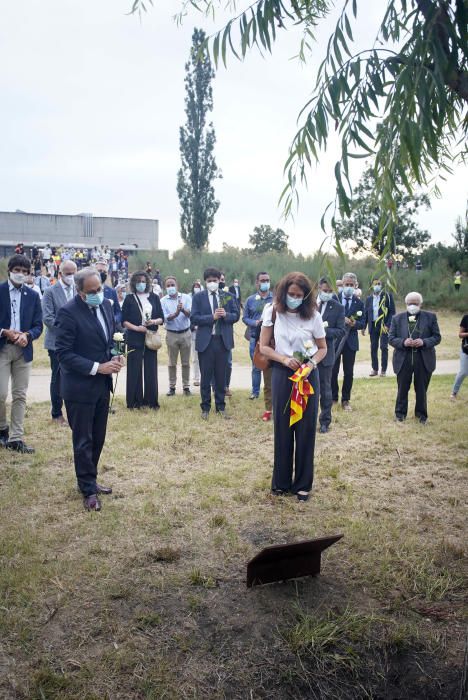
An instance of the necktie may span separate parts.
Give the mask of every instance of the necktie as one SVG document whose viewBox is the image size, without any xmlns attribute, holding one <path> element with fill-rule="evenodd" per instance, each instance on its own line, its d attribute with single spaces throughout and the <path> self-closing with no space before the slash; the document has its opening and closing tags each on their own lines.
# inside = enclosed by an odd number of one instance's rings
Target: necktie
<svg viewBox="0 0 468 700">
<path fill-rule="evenodd" d="M 345 314 L 347 316 L 350 309 L 351 299 L 347 298 L 349 299 L 346 299 Z"/>
<path fill-rule="evenodd" d="M 213 313 L 218 307 L 218 305 L 216 292 L 212 292 L 213 304 Z"/>
</svg>

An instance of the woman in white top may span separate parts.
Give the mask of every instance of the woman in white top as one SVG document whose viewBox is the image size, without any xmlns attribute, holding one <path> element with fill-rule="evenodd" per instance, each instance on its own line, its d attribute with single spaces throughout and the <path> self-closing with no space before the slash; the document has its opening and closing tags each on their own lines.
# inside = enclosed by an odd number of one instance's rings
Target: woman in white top
<svg viewBox="0 0 468 700">
<path fill-rule="evenodd" d="M 301 501 L 308 501 L 313 480 L 315 437 L 319 395 L 319 381 L 317 365 L 325 357 L 327 350 L 324 325 L 316 307 L 312 283 L 303 273 L 293 272 L 285 276 L 276 286 L 274 304 L 265 308 L 260 337 L 260 351 L 272 361 L 272 392 L 274 427 L 274 465 L 272 481 L 272 494 L 279 495 L 291 492 Z M 289 379 L 302 364 L 293 356 L 294 352 L 307 352 L 313 358 L 307 363 L 311 370 L 308 379 L 314 390 L 301 419 L 290 428 L 290 401 L 293 384 Z M 293 477 L 293 458 L 295 468 Z"/>
</svg>

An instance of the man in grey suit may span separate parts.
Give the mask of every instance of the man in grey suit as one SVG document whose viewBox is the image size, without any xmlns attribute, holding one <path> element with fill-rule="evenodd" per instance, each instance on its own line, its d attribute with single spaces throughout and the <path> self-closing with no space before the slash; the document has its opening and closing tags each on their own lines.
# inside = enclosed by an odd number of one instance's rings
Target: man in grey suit
<svg viewBox="0 0 468 700">
<path fill-rule="evenodd" d="M 331 383 L 332 373 L 335 362 L 335 349 L 345 334 L 345 313 L 343 305 L 339 303 L 327 279 L 323 277 L 319 283 L 318 303 L 321 316 L 325 327 L 327 347 L 327 353 L 325 357 L 318 365 L 320 384 L 320 399 L 321 411 L 319 419 L 321 433 L 328 433 L 332 415 L 332 394 Z"/>
<path fill-rule="evenodd" d="M 389 335 L 389 343 L 394 348 L 393 361 L 393 369 L 397 376 L 398 390 L 395 408 L 395 414 L 396 420 L 401 422 L 406 419 L 408 408 L 408 394 L 413 381 L 416 395 L 415 415 L 421 424 L 425 424 L 427 420 L 427 391 L 432 374 L 436 366 L 436 359 L 435 346 L 442 342 L 436 315 L 433 313 L 421 310 L 423 299 L 419 292 L 410 292 L 405 299 L 407 310 L 394 316 L 392 320 Z"/>
<path fill-rule="evenodd" d="M 56 321 L 58 310 L 75 297 L 75 291 L 74 276 L 78 270 L 76 264 L 69 259 L 60 264 L 60 274 L 58 282 L 45 290 L 42 300 L 43 321 L 46 327 L 44 346 L 48 351 L 51 369 L 50 393 L 51 401 L 51 413 L 53 422 L 60 424 L 66 424 L 62 411 L 63 401 L 60 392 L 60 369 L 58 357 L 56 351 Z"/>
</svg>

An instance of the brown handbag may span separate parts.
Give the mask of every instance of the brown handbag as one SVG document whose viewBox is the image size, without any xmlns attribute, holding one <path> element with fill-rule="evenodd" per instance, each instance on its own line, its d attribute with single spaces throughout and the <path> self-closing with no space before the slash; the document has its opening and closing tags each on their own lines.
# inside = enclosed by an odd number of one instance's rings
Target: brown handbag
<svg viewBox="0 0 468 700">
<path fill-rule="evenodd" d="M 267 369 L 271 366 L 271 360 L 261 353 L 260 348 L 259 341 L 257 341 L 255 347 L 253 357 L 253 363 L 256 368 L 261 371 L 265 371 Z M 272 316 L 273 330 L 276 319 L 276 309 L 274 306 L 272 312 Z M 270 347 L 275 348 L 274 332 L 270 342 Z"/>
</svg>

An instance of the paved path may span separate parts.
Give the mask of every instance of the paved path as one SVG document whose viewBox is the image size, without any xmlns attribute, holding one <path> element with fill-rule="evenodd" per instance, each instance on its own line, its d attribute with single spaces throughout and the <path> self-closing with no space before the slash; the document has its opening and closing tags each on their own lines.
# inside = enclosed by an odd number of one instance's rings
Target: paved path
<svg viewBox="0 0 468 700">
<path fill-rule="evenodd" d="M 33 368 L 30 380 L 28 392 L 28 402 L 40 402 L 49 400 L 49 392 L 50 370 L 46 368 Z M 231 388 L 249 390 L 251 387 L 251 368 L 247 366 L 243 366 L 234 364 L 233 368 Z M 458 372 L 459 364 L 459 360 L 440 360 L 437 364 L 437 368 L 434 374 L 449 374 L 454 375 Z M 165 394 L 168 389 L 168 379 L 167 366 L 161 364 L 158 375 L 160 394 Z M 355 368 L 354 377 L 359 378 L 368 377 L 370 368 L 368 363 L 356 363 Z M 125 369 L 120 373 L 117 388 L 117 396 L 125 396 Z M 181 392 L 180 383 L 180 370 L 179 368 L 178 382 L 179 380 L 178 393 Z M 387 376 L 393 376 L 393 372 L 390 370 Z M 193 390 L 199 392 L 196 386 Z M 377 377 L 374 381 L 378 381 Z"/>
</svg>

